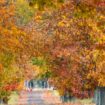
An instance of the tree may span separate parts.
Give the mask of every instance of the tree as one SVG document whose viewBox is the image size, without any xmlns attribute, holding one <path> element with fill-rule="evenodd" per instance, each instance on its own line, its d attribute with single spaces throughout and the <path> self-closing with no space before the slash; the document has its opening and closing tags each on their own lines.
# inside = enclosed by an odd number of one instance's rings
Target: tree
<svg viewBox="0 0 105 105">
<path fill-rule="evenodd" d="M 59 89 L 64 92 L 67 91 L 76 96 L 81 97 L 88 96 L 88 94 L 87 94 L 90 90 L 94 90 L 96 86 L 101 86 L 99 82 L 99 76 L 101 79 L 101 81 L 105 81 L 104 80 L 100 74 L 96 80 L 97 74 L 99 74 L 100 69 L 99 71 L 100 66 L 98 64 L 100 63 L 96 60 L 98 56 L 98 55 L 102 56 L 102 52 L 101 54 L 100 51 L 104 52 L 104 20 L 102 23 L 102 20 L 105 16 L 103 11 L 102 9 L 98 9 L 96 2 L 94 1 L 86 3 L 87 2 L 81 1 L 78 5 L 71 1 L 67 3 L 60 8 L 57 12 L 55 11 L 44 20 L 43 15 L 39 16 L 41 17 L 39 22 L 38 20 L 39 24 L 43 24 L 41 28 L 46 35 L 51 37 L 52 40 L 49 41 L 49 43 L 45 43 L 43 47 L 38 50 L 44 57 L 48 62 L 52 75 L 51 79 L 55 85 Z M 104 77 L 103 71 L 101 73 Z M 104 61 L 103 56 L 101 59 Z M 83 92 L 85 94 L 82 96 Z M 46 48 L 46 50 L 43 49 Z M 99 62 L 102 63 L 102 62 L 103 61 Z M 61 87 L 62 84 L 62 89 Z"/>
<path fill-rule="evenodd" d="M 20 62 L 23 58 L 23 55 L 29 57 L 27 56 L 30 51 L 28 51 L 28 46 L 29 48 L 28 42 L 30 39 L 28 35 L 24 32 L 24 30 L 16 26 L 15 21 L 15 8 L 13 4 L 9 3 L 5 0 L 1 0 L 0 3 L 0 36 L 0 98 L 2 99 L 6 99 L 6 102 L 9 94 L 10 96 L 11 91 L 16 90 L 21 79 L 23 79 L 23 76 L 25 72 L 25 68 L 24 70 L 22 66 L 21 66 L 23 62 L 20 63 L 19 60 Z"/>
</svg>

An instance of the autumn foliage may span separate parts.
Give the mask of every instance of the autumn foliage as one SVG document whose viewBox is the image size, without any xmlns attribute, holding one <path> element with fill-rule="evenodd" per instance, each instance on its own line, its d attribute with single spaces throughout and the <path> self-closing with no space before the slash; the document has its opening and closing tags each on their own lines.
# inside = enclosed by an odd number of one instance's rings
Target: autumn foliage
<svg viewBox="0 0 105 105">
<path fill-rule="evenodd" d="M 42 41 L 37 42 L 39 43 L 38 50 L 39 56 L 44 56 L 45 60 L 48 64 L 50 71 L 52 74 L 49 80 L 56 87 L 60 90 L 61 94 L 63 94 L 68 91 L 71 95 L 79 97 L 89 97 L 90 93 L 98 86 L 104 86 L 104 45 L 105 39 L 104 32 L 105 26 L 104 22 L 105 16 L 103 11 L 104 7 L 99 8 L 101 7 L 100 6 L 96 4 L 101 3 L 99 2 L 94 0 L 90 2 L 86 1 L 82 1 L 78 2 L 71 0 L 72 1 L 66 3 L 58 10 L 51 13 L 49 12 L 43 12 L 35 16 L 35 23 L 39 24 L 39 28 L 35 28 L 39 31 L 37 32 L 44 33 L 43 37 L 41 37 L 42 39 L 46 36 L 46 41 L 44 41 L 43 46 L 44 47 L 40 47 Z M 32 22 L 31 25 L 36 26 Z"/>
<path fill-rule="evenodd" d="M 49 4 L 55 1 L 50 2 L 49 0 L 45 0 L 42 2 L 32 2 L 41 9 L 36 10 L 35 15 L 30 22 L 25 25 L 21 27 L 17 24 L 16 20 L 18 20 L 15 13 L 16 13 L 15 5 L 7 2 L 6 0 L 1 0 L 0 3 L 0 76 L 0 91 L 7 90 L 11 91 L 16 89 L 18 84 L 21 80 L 28 79 L 32 79 L 36 76 L 42 78 L 47 78 L 49 82 L 57 88 L 62 95 L 68 93 L 72 96 L 81 97 L 81 98 L 88 97 L 92 96 L 94 89 L 98 86 L 105 86 L 105 55 L 105 16 L 104 7 L 99 5 L 101 2 L 97 0 L 90 0 L 92 1 L 86 0 L 71 0 L 64 2 L 61 6 L 58 2 L 59 8 L 49 10 Z M 34 5 L 29 3 L 30 6 Z M 44 5 L 40 4 L 44 2 Z M 16 84 L 13 83 L 16 82 Z"/>
<path fill-rule="evenodd" d="M 7 93 L 13 90 L 17 90 L 16 89 L 18 86 L 18 84 L 24 76 L 22 75 L 26 72 L 22 69 L 25 69 L 21 66 L 22 64 L 20 62 L 20 58 L 21 60 L 23 59 L 22 57 L 23 55 L 27 55 L 28 52 L 27 47 L 28 49 L 28 44 L 29 38 L 25 32 L 24 32 L 22 28 L 17 27 L 15 21 L 15 6 L 10 2 L 6 0 L 0 0 L 0 97 L 5 97 L 6 93 Z"/>
</svg>

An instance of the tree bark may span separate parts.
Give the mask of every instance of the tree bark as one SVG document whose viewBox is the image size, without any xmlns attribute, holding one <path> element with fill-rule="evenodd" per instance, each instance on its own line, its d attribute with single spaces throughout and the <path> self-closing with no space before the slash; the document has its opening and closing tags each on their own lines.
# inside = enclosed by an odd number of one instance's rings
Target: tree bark
<svg viewBox="0 0 105 105">
<path fill-rule="evenodd" d="M 96 89 L 95 96 L 95 101 L 96 105 L 105 105 L 105 87 L 99 87 Z"/>
</svg>

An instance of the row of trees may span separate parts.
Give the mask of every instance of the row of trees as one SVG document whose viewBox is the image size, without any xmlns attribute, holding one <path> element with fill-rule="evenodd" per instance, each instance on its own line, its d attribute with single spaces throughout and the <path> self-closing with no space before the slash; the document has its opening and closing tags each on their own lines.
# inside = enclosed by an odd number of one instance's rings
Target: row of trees
<svg viewBox="0 0 105 105">
<path fill-rule="evenodd" d="M 105 86 L 105 73 L 104 69 L 105 49 L 104 45 L 105 43 L 105 17 L 104 6 L 100 6 L 102 3 L 99 1 L 91 0 L 91 2 L 82 0 L 73 0 L 65 1 L 59 0 L 55 2 L 55 0 L 50 2 L 50 0 L 42 0 L 44 1 L 38 0 L 29 2 L 30 8 L 28 5 L 21 10 L 18 6 L 19 1 L 12 4 L 5 1 L 7 0 L 1 0 L 0 3 L 0 94 L 1 98 L 4 98 L 11 93 L 12 90 L 17 90 L 21 80 L 28 79 L 32 79 L 35 75 L 44 78 L 48 78 L 49 82 L 55 86 L 59 90 L 61 94 L 65 94 L 67 92 L 72 95 L 83 98 L 89 96 L 88 92 L 94 90 L 98 86 Z M 21 11 L 23 14 L 27 7 L 30 15 L 21 16 Z M 54 9 L 48 8 L 52 3 L 59 8 Z M 21 24 L 21 21 L 26 17 L 25 23 L 23 22 L 25 25 Z M 35 9 L 34 5 L 37 5 L 39 10 Z M 26 5 L 26 2 L 22 2 L 22 5 Z M 36 12 L 34 16 L 33 10 L 34 8 Z M 65 2 L 62 5 L 61 2 Z M 27 16 L 30 18 L 27 20 Z M 17 6 L 19 8 L 14 8 Z M 26 24 L 27 22 L 30 24 Z"/>
</svg>

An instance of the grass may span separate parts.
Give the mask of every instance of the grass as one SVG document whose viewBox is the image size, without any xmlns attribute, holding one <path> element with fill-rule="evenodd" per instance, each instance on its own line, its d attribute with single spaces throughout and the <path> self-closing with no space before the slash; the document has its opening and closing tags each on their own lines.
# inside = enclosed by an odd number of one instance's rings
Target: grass
<svg viewBox="0 0 105 105">
<path fill-rule="evenodd" d="M 18 97 L 19 97 L 17 93 L 18 92 L 14 92 L 10 95 L 9 99 L 10 98 L 8 102 L 9 105 L 16 105 L 18 101 Z"/>
</svg>

